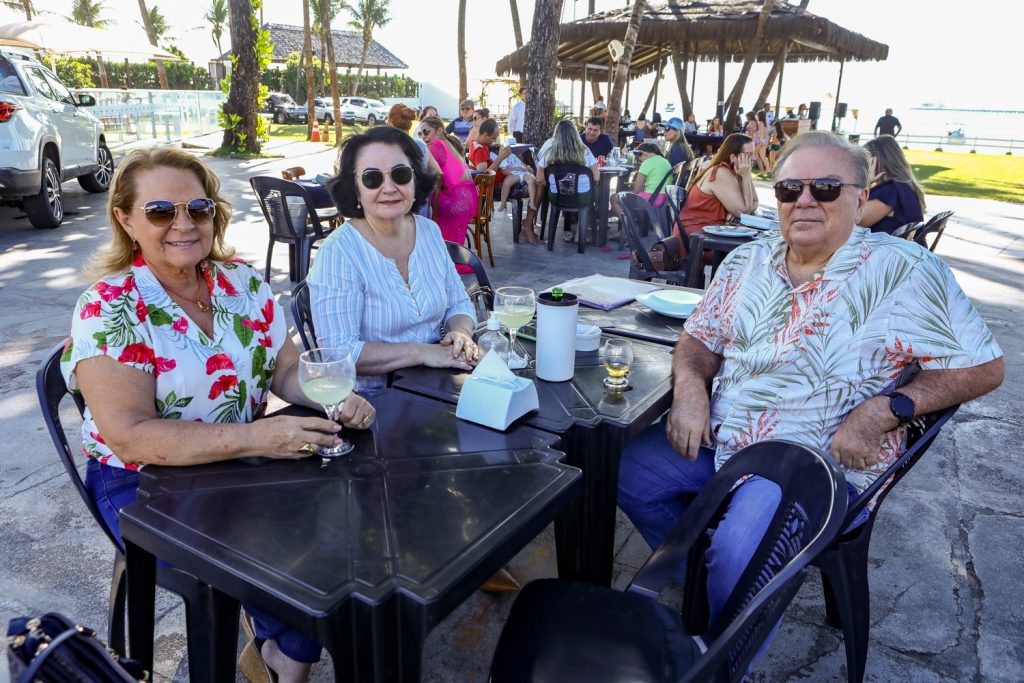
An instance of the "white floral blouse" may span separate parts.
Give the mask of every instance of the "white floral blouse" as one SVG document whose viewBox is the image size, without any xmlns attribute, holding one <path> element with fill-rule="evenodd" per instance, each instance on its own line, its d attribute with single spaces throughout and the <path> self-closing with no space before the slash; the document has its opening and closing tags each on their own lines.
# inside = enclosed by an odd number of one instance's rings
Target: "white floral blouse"
<svg viewBox="0 0 1024 683">
<path fill-rule="evenodd" d="M 268 285 L 250 265 L 239 260 L 201 262 L 200 268 L 211 296 L 215 337 L 209 338 L 167 294 L 140 255 L 126 273 L 102 279 L 80 296 L 73 318 L 71 335 L 61 360 L 62 370 L 70 390 L 78 391 L 74 373 L 77 362 L 102 354 L 156 376 L 155 409 L 161 418 L 206 422 L 249 423 L 264 410 L 278 351 L 285 340 L 287 322 Z M 137 466 L 123 463 L 109 450 L 87 407 L 82 428 L 84 454 L 105 464 L 135 470 Z"/>
<path fill-rule="evenodd" d="M 754 241 L 729 253 L 699 306 L 684 326 L 687 333 L 724 358 L 712 391 L 711 426 L 717 437 L 716 470 L 736 451 L 751 443 L 776 438 L 793 440 L 829 452 L 834 434 L 850 411 L 895 383 L 906 366 L 917 364 L 921 369 L 969 368 L 1003 355 L 994 338 L 942 260 L 913 243 L 856 227 L 848 240 L 810 281 L 793 288 L 784 263 L 788 247 L 781 237 Z M 872 469 L 845 472 L 848 481 L 861 492 L 903 452 L 906 427 L 889 432 L 883 442 L 878 464 Z"/>
</svg>

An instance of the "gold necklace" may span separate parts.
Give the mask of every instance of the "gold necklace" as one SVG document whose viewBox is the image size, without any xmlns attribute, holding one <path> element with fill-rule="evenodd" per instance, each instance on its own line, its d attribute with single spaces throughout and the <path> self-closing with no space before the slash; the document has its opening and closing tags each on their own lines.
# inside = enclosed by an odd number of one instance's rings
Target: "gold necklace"
<svg viewBox="0 0 1024 683">
<path fill-rule="evenodd" d="M 210 306 L 202 301 L 202 294 L 201 296 L 203 280 L 202 274 L 197 270 L 197 287 L 194 299 L 191 299 L 175 292 L 165 285 L 164 286 L 165 290 L 177 297 L 195 304 L 201 313 L 205 313 L 210 310 Z"/>
</svg>

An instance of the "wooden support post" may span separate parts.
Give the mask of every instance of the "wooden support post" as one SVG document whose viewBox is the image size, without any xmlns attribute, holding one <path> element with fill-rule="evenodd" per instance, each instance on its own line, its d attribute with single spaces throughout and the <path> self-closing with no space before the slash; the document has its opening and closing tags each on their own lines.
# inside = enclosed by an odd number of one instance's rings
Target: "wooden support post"
<svg viewBox="0 0 1024 683">
<path fill-rule="evenodd" d="M 727 134 L 732 132 L 732 122 L 725 122 L 725 69 L 727 53 L 724 39 L 719 45 L 718 78 L 718 82 L 716 112 L 716 116 L 720 117 L 724 130 Z"/>
<path fill-rule="evenodd" d="M 587 74 L 587 67 L 584 63 L 583 78 L 582 76 L 580 99 L 580 118 L 581 124 L 585 119 L 586 115 L 585 108 Z"/>
<path fill-rule="evenodd" d="M 841 57 L 840 62 L 840 66 L 838 80 L 835 97 L 835 104 L 833 112 L 831 129 L 832 133 L 836 132 L 838 125 L 838 120 L 836 114 L 838 110 L 840 99 L 841 88 L 845 59 Z"/>
<path fill-rule="evenodd" d="M 785 62 L 784 61 L 780 67 L 778 76 L 776 100 L 775 107 L 776 119 L 778 120 L 782 118 L 781 105 L 781 95 L 783 84 L 784 66 Z"/>
<path fill-rule="evenodd" d="M 665 64 L 665 58 L 662 54 L 662 49 L 659 44 L 659 58 L 658 67 L 655 79 L 654 88 L 654 99 L 653 103 L 652 114 L 657 111 L 658 93 L 658 89 Z"/>
</svg>

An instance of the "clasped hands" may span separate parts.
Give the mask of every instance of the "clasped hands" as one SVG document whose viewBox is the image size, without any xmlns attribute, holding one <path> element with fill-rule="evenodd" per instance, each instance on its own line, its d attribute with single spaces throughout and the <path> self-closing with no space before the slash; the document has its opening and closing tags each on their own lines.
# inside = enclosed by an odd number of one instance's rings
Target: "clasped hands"
<svg viewBox="0 0 1024 683">
<path fill-rule="evenodd" d="M 479 350 L 470 333 L 461 329 L 447 330 L 438 345 L 427 345 L 422 364 L 429 367 L 448 368 L 455 368 L 470 371 L 477 363 L 479 355 Z"/>
</svg>

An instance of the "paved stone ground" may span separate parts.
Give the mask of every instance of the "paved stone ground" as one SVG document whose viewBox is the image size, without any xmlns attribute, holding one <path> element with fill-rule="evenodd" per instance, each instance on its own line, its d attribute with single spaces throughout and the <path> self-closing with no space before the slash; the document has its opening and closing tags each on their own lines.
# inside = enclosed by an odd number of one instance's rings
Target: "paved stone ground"
<svg viewBox="0 0 1024 683">
<path fill-rule="evenodd" d="M 1024 566 L 1020 549 L 1024 531 L 1022 431 L 1024 400 L 1021 333 L 1024 275 L 1024 206 L 959 198 L 929 197 L 929 211 L 956 210 L 939 250 L 998 338 L 1007 356 L 1007 380 L 998 391 L 963 408 L 929 453 L 882 508 L 871 547 L 872 637 L 867 670 L 868 681 L 1024 681 L 1024 602 L 1019 595 Z M 33 388 L 35 368 L 46 352 L 66 335 L 73 303 L 86 284 L 81 268 L 106 239 L 105 196 L 91 196 L 71 183 L 65 185 L 69 219 L 55 231 L 37 231 L 15 210 L 0 207 L 0 441 L 9 444 L 0 482 L 0 623 L 16 615 L 59 610 L 101 630 L 105 628 L 111 554 L 108 542 L 86 513 L 56 457 L 40 418 Z M 790 609 L 776 642 L 751 675 L 753 681 L 845 681 L 845 656 L 841 634 L 823 625 L 823 604 L 818 576 L 811 577 Z M 423 679 L 434 682 L 486 680 L 489 658 L 512 599 L 477 593 L 429 635 L 425 650 Z M 552 254 L 540 247 L 511 245 L 509 218 L 498 217 L 494 230 L 496 267 L 488 269 L 494 283 L 544 286 L 591 272 L 625 276 L 628 267 L 618 253 L 591 248 L 582 257 L 559 239 Z M 228 238 L 242 256 L 263 267 L 267 230 L 246 179 L 300 163 L 314 172 L 330 168 L 331 153 L 305 143 L 283 143 L 272 150 L 285 158 L 240 162 L 211 160 L 236 208 Z M 175 595 L 158 592 L 156 680 L 187 680 L 183 608 Z M 555 575 L 552 534 L 548 529 L 511 564 L 514 574 L 527 578 Z M 623 585 L 649 553 L 627 520 L 619 518 L 615 584 Z M 273 288 L 287 298 L 286 249 L 280 246 L 275 254 Z M 313 670 L 316 681 L 333 680 L 327 658 Z M 65 413 L 73 445 L 77 442 L 77 420 L 73 410 Z M 669 590 L 664 599 L 677 603 L 678 595 Z M 766 184 L 758 190 L 771 203 Z"/>
</svg>

